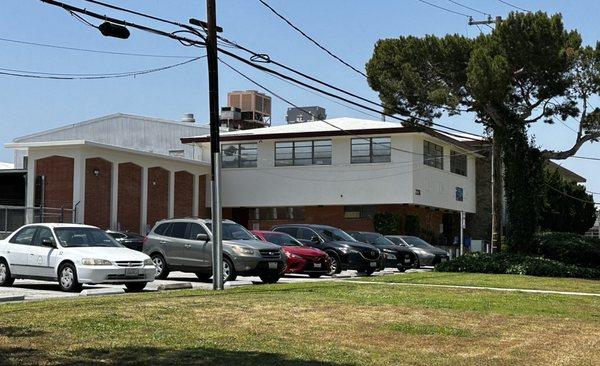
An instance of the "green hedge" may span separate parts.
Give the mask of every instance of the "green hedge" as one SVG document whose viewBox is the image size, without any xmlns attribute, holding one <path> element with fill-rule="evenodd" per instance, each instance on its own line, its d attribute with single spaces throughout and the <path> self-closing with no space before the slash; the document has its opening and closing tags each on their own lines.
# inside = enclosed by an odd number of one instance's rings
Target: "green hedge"
<svg viewBox="0 0 600 366">
<path fill-rule="evenodd" d="M 460 272 L 483 273 L 508 274 L 517 274 L 550 277 L 569 277 L 591 279 L 600 279 L 600 269 L 580 267 L 549 259 L 508 253 L 495 253 L 491 254 L 481 253 L 471 253 L 439 264 L 435 267 L 435 271 L 444 272 Z"/>
<path fill-rule="evenodd" d="M 549 232 L 536 235 L 534 242 L 528 254 L 555 260 L 565 263 L 583 267 L 600 269 L 600 239 L 586 237 L 578 234 L 564 233 Z"/>
</svg>

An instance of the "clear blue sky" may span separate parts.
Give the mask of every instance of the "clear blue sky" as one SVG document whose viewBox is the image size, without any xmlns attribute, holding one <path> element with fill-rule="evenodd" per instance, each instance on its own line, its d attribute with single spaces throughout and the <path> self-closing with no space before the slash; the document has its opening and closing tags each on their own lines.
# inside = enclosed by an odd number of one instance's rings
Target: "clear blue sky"
<svg viewBox="0 0 600 366">
<path fill-rule="evenodd" d="M 116 112 L 130 113 L 178 120 L 183 113 L 194 112 L 199 121 L 208 121 L 206 62 L 202 60 L 176 69 L 134 78 L 87 81 L 37 80 L 0 76 L 0 144 L 4 144 L 19 136 Z M 476 27 L 468 26 L 464 17 L 446 12 L 414 0 L 269 0 L 268 2 L 311 35 L 357 68 L 362 68 L 371 55 L 374 43 L 381 38 L 413 35 L 457 33 L 473 37 L 480 32 Z M 294 66 L 341 87 L 373 99 L 378 97 L 369 87 L 365 79 L 330 58 L 278 19 L 256 0 L 218 0 L 218 21 L 225 31 L 223 35 L 249 47 L 269 54 L 273 58 Z M 33 0 L 3 0 L 0 15 L 0 37 L 26 41 L 114 51 L 192 56 L 204 53 L 201 49 L 185 47 L 174 41 L 134 30 L 128 41 L 105 38 L 96 30 L 82 24 L 61 9 Z M 0 68 L 4 68 L 64 73 L 100 73 L 138 70 L 168 65 L 180 60 L 104 55 L 19 45 L 0 41 Z M 562 13 L 567 28 L 579 30 L 586 44 L 593 44 L 600 39 L 600 28 L 597 24 L 600 2 L 593 0 L 568 1 L 552 0 L 544 1 L 510 0 L 509 2 L 527 9 Z M 205 19 L 205 0 L 133 0 L 129 1 L 105 0 L 109 2 L 183 22 L 192 17 Z M 300 105 L 319 105 L 326 108 L 329 117 L 367 117 L 362 114 L 338 105 L 239 64 L 239 69 Z M 533 129 L 538 143 L 547 148 L 564 148 L 572 143 L 575 134 L 562 124 Z M 562 164 L 587 177 L 589 190 L 600 193 L 600 162 L 569 159 Z M 257 88 L 221 65 L 220 80 L 221 104 L 225 105 L 225 94 L 230 90 Z M 457 0 L 463 4 L 496 15 L 504 16 L 513 9 L 496 0 Z M 481 128 L 468 118 L 458 117 L 439 122 L 481 134 Z M 113 11 L 108 11 L 80 0 L 64 0 L 71 4 L 141 22 L 148 21 Z M 273 105 L 273 124 L 284 123 L 286 104 L 274 98 Z M 481 14 L 459 7 L 446 0 L 427 0 L 433 3 L 481 18 Z M 600 144 L 586 145 L 578 155 L 600 157 Z M 12 161 L 12 150 L 0 149 L 0 161 Z"/>
</svg>

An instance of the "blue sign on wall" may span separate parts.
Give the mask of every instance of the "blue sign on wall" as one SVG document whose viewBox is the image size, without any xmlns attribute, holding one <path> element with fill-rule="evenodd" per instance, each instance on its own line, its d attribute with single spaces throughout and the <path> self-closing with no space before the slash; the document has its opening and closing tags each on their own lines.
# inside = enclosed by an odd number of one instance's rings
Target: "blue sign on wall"
<svg viewBox="0 0 600 366">
<path fill-rule="evenodd" d="M 462 202 L 464 197 L 463 187 L 456 187 L 455 197 L 456 201 Z"/>
</svg>

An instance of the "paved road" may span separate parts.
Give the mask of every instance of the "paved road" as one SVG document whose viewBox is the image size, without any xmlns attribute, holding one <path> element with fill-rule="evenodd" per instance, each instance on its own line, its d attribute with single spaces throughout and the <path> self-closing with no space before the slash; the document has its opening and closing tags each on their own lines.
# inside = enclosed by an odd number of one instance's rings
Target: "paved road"
<svg viewBox="0 0 600 366">
<path fill-rule="evenodd" d="M 0 287 L 0 305 L 2 297 L 24 296 L 25 300 L 37 300 L 57 298 L 79 297 L 81 293 L 68 293 L 60 291 L 58 284 L 54 282 L 48 282 L 32 280 L 16 280 L 12 287 Z M 208 281 L 200 281 L 194 274 L 179 272 L 172 272 L 167 280 L 157 280 L 147 286 L 145 291 L 156 291 L 163 286 L 167 286 L 180 285 L 190 283 L 194 289 L 212 289 L 212 282 Z M 280 279 L 280 283 L 312 282 L 327 281 L 343 278 L 357 277 L 356 271 L 345 271 L 338 275 L 331 277 L 325 276 L 318 279 L 312 279 L 304 275 L 290 275 Z M 82 293 L 99 294 L 112 290 L 122 290 L 125 286 L 115 285 L 96 285 L 92 286 L 84 285 Z M 248 286 L 261 283 L 259 277 L 239 277 L 236 281 L 228 282 L 224 285 L 227 288 L 238 286 Z M 400 272 L 392 269 L 387 269 L 384 271 L 375 273 L 374 275 L 388 275 Z"/>
</svg>

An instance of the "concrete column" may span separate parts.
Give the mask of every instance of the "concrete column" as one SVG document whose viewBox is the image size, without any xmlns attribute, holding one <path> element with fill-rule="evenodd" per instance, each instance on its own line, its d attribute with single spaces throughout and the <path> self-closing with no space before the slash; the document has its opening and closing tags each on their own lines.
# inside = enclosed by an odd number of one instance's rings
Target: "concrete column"
<svg viewBox="0 0 600 366">
<path fill-rule="evenodd" d="M 26 169 L 27 169 L 26 192 L 26 200 L 25 205 L 29 208 L 34 207 L 35 201 L 35 181 L 36 177 L 35 172 L 35 162 L 34 157 L 30 154 L 28 157 L 28 163 Z M 31 224 L 34 220 L 34 209 L 26 209 L 26 224 Z"/>
<path fill-rule="evenodd" d="M 84 223 L 85 215 L 84 217 L 85 201 L 85 179 L 86 157 L 84 154 L 78 154 L 74 156 L 73 191 L 73 206 L 76 210 L 76 214 L 75 223 Z"/>
<path fill-rule="evenodd" d="M 168 217 L 173 219 L 174 215 L 175 195 L 175 172 L 170 170 L 169 169 L 169 174 L 168 195 Z"/>
<path fill-rule="evenodd" d="M 198 217 L 199 213 L 199 193 L 200 195 L 199 188 L 199 184 L 200 180 L 199 179 L 199 175 L 195 174 L 193 176 L 193 210 L 192 214 L 194 217 Z"/>
<path fill-rule="evenodd" d="M 113 231 L 118 229 L 118 205 L 119 177 L 119 166 L 118 162 L 112 162 L 111 187 L 110 215 L 110 227 Z"/>
<path fill-rule="evenodd" d="M 141 182 L 141 212 L 140 233 L 145 236 L 146 233 L 147 218 L 148 202 L 148 168 L 144 166 L 142 167 Z"/>
</svg>

